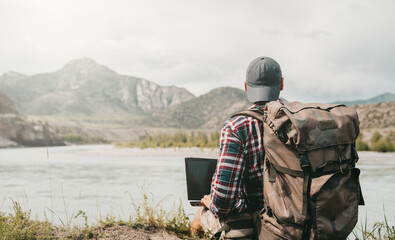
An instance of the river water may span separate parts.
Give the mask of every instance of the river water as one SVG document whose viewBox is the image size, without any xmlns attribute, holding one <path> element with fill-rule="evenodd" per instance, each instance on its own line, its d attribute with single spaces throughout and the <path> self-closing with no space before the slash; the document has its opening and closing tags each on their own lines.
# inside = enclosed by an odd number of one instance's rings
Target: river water
<svg viewBox="0 0 395 240">
<path fill-rule="evenodd" d="M 70 222 L 74 224 L 81 220 L 71 218 L 80 210 L 84 211 L 88 217 L 88 221 L 92 223 L 107 216 L 123 219 L 127 219 L 134 214 L 131 198 L 137 203 L 142 202 L 142 194 L 140 188 L 146 188 L 149 198 L 153 196 L 155 202 L 162 200 L 162 207 L 168 210 L 174 208 L 181 201 L 187 214 L 193 215 L 197 209 L 190 206 L 187 200 L 184 159 L 180 154 L 172 156 L 153 156 L 137 154 L 120 154 L 123 150 L 115 148 L 110 145 L 95 145 L 91 146 L 77 146 L 55 147 L 45 148 L 0 149 L 0 212 L 12 212 L 12 201 L 19 202 L 24 210 L 31 209 L 33 217 L 40 219 L 48 219 L 58 224 Z M 369 223 L 384 220 L 383 206 L 389 223 L 395 225 L 395 154 L 389 153 L 360 152 L 360 160 L 357 166 L 362 170 L 360 179 L 366 205 L 360 208 L 360 219 L 367 217 Z"/>
</svg>

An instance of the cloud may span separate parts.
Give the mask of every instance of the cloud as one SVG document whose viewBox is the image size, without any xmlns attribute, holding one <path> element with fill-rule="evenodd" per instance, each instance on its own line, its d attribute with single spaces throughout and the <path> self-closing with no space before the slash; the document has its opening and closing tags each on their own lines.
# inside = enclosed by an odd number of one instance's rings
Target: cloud
<svg viewBox="0 0 395 240">
<path fill-rule="evenodd" d="M 322 38 L 330 37 L 331 35 L 332 34 L 326 31 L 318 30 L 314 30 L 314 31 L 306 33 L 296 33 L 297 38 L 298 37 L 305 38 L 309 39 L 318 40 Z"/>
<path fill-rule="evenodd" d="M 158 0 L 137 1 L 65 0 L 42 1 L 34 0 L 0 1 L 0 74 L 11 70 L 29 74 L 54 71 L 62 67 L 68 60 L 83 57 L 89 57 L 120 73 L 144 78 L 162 85 L 174 85 L 184 87 L 196 95 L 200 95 L 216 87 L 227 86 L 242 88 L 246 68 L 250 61 L 259 56 L 271 56 L 281 64 L 286 83 L 285 94 L 290 98 L 302 101 L 329 101 L 371 97 L 394 88 L 395 69 L 393 65 L 395 34 L 392 29 L 394 2 L 390 0 L 364 1 L 357 0 L 317 2 L 313 0 L 298 2 L 285 0 L 273 1 L 212 1 L 204 0 L 197 2 L 177 0 L 162 1 Z"/>
<path fill-rule="evenodd" d="M 279 36 L 281 34 L 281 30 L 279 29 L 265 29 L 263 31 L 262 29 L 262 33 L 265 35 L 272 36 Z"/>
</svg>

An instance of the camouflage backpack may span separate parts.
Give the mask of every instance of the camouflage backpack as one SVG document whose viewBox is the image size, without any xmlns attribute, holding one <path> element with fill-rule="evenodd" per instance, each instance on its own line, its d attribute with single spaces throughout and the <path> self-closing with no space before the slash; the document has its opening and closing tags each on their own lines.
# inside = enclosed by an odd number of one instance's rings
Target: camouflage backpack
<svg viewBox="0 0 395 240">
<path fill-rule="evenodd" d="M 359 182 L 360 170 L 355 167 L 358 157 L 355 146 L 355 140 L 359 133 L 359 121 L 356 111 L 343 105 L 323 104 L 314 103 L 304 104 L 297 102 L 282 104 L 278 102 L 271 102 L 266 105 L 263 113 L 258 110 L 247 110 L 236 115 L 247 115 L 263 121 L 265 158 L 264 169 L 264 208 L 260 213 L 257 226 L 257 231 L 260 239 L 346 239 L 356 225 L 358 218 L 358 205 L 364 205 Z"/>
</svg>

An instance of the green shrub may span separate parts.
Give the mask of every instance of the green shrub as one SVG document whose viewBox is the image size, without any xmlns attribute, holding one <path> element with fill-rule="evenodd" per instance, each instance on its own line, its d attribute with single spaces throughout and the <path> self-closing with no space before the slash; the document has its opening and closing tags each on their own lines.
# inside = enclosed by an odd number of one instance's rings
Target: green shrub
<svg viewBox="0 0 395 240">
<path fill-rule="evenodd" d="M 357 139 L 356 142 L 356 146 L 357 150 L 362 151 L 367 151 L 369 150 L 369 146 L 366 142 L 362 141 L 362 134 L 360 134 Z"/>
<path fill-rule="evenodd" d="M 375 131 L 371 139 L 371 145 L 370 149 L 374 151 L 381 152 L 391 152 L 395 151 L 395 145 L 393 141 L 392 140 L 392 130 L 384 139 L 381 134 L 376 131 Z"/>
<path fill-rule="evenodd" d="M 395 150 L 394 148 L 394 144 L 391 142 L 390 142 L 388 138 L 384 138 L 386 139 L 381 139 L 374 143 L 373 142 L 371 148 L 373 151 L 382 152 L 393 152 Z"/>
<path fill-rule="evenodd" d="M 85 138 L 81 135 L 77 133 L 73 132 L 68 132 L 64 134 L 63 135 L 63 139 L 68 142 L 79 144 L 84 143 L 86 142 Z"/>
<path fill-rule="evenodd" d="M 364 151 L 373 150 L 371 151 L 384 152 L 394 152 L 395 150 L 395 144 L 393 138 L 394 138 L 392 130 L 384 139 L 383 136 L 377 131 L 375 131 L 371 139 L 371 143 L 369 146 L 366 142 L 362 141 L 362 134 L 359 135 L 356 141 L 356 144 L 357 150 Z"/>
<path fill-rule="evenodd" d="M 382 136 L 379 132 L 375 131 L 371 139 L 372 144 L 373 144 L 379 141 L 382 137 Z"/>
</svg>

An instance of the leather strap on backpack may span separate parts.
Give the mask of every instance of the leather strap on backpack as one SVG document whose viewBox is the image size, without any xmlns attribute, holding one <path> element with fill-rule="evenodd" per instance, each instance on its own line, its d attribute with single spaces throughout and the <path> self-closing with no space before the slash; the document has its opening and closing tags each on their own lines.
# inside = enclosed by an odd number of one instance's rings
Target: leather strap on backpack
<svg viewBox="0 0 395 240">
<path fill-rule="evenodd" d="M 226 220 L 221 221 L 222 227 L 212 236 L 211 240 L 219 240 L 223 232 L 225 233 L 223 235 L 224 239 L 227 239 L 241 238 L 246 239 L 256 239 L 256 217 L 258 216 L 258 212 L 245 212 L 229 216 Z"/>
<path fill-rule="evenodd" d="M 303 200 L 302 213 L 302 217 L 304 220 L 304 227 L 302 235 L 302 239 L 304 240 L 308 240 L 310 237 L 310 231 L 311 227 L 310 214 L 308 211 L 310 194 L 311 181 L 310 170 L 310 163 L 309 161 L 306 153 L 302 153 L 300 156 L 300 165 L 303 170 L 304 175 L 303 178 Z"/>
</svg>

